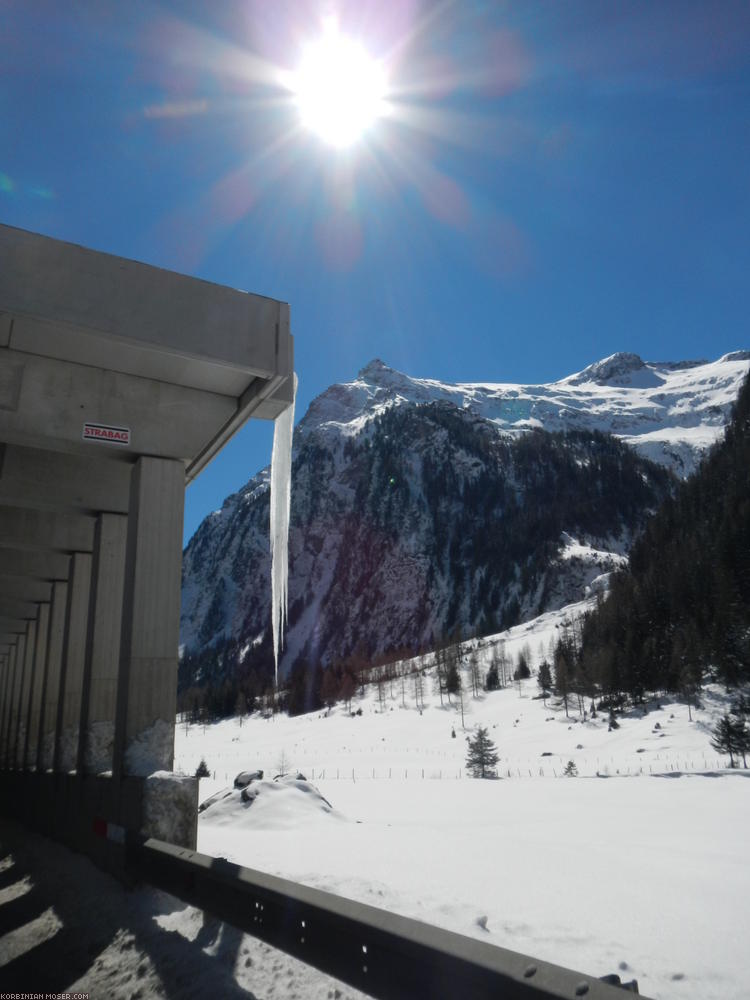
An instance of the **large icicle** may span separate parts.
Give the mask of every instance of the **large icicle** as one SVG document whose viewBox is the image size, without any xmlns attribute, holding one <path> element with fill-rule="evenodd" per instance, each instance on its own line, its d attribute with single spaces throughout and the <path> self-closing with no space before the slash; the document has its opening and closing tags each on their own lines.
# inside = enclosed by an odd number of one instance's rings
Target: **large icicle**
<svg viewBox="0 0 750 1000">
<path fill-rule="evenodd" d="M 283 634 L 287 618 L 288 572 L 288 541 L 291 489 L 292 445 L 297 377 L 293 373 L 293 397 L 291 405 L 278 416 L 275 421 L 271 469 L 270 506 L 270 529 L 272 600 L 272 624 L 276 683 L 278 687 L 278 657 L 283 645 Z"/>
</svg>

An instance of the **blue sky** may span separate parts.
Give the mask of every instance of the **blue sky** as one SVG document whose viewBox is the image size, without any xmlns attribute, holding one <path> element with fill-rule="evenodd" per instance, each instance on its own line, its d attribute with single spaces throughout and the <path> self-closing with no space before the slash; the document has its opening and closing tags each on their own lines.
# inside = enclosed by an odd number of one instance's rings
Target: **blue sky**
<svg viewBox="0 0 750 1000">
<path fill-rule="evenodd" d="M 186 2 L 0 0 L 3 52 L 0 69 L 0 221 L 291 302 L 299 380 L 298 419 L 312 398 L 334 381 L 350 380 L 373 356 L 413 375 L 445 379 L 538 382 L 556 379 L 620 349 L 654 360 L 712 357 L 750 345 L 750 4 L 731 0 L 636 2 L 421 2 L 417 0 Z M 330 15 L 388 68 L 390 113 L 348 150 L 333 150 L 300 125 L 297 108 L 279 82 Z M 272 427 L 252 421 L 186 492 L 186 534 L 270 459 Z"/>
</svg>

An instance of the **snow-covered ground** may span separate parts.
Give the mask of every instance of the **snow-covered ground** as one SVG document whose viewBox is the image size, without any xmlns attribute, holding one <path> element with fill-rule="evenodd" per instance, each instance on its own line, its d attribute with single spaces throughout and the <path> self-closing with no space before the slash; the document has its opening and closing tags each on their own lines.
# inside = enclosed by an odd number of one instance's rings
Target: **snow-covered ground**
<svg viewBox="0 0 750 1000">
<path fill-rule="evenodd" d="M 642 992 L 651 997 L 738 1000 L 747 996 L 747 964 L 741 940 L 750 915 L 750 872 L 745 831 L 750 810 L 750 784 L 710 747 L 710 727 L 728 703 L 721 690 L 709 688 L 691 722 L 686 705 L 667 700 L 621 718 L 619 729 L 609 732 L 606 715 L 581 720 L 570 703 L 570 719 L 555 699 L 542 703 L 535 678 L 477 698 L 464 694 L 464 730 L 457 704 L 441 706 L 429 674 L 423 681 L 424 707 L 416 708 L 413 677 L 386 682 L 384 705 L 373 687 L 352 702 L 353 716 L 342 707 L 295 718 L 254 716 L 207 726 L 178 726 L 175 765 L 190 773 L 204 756 L 213 776 L 201 782 L 203 798 L 228 785 L 240 770 L 262 768 L 267 780 L 282 768 L 303 773 L 333 808 L 295 782 L 274 790 L 266 780 L 253 804 L 242 803 L 238 791 L 201 813 L 198 849 L 599 976 L 616 971 L 625 979 L 637 977 Z M 579 606 L 548 614 L 505 635 L 505 651 L 512 655 L 528 644 L 533 665 L 547 652 L 550 639 L 583 609 Z M 499 781 L 472 780 L 465 773 L 466 735 L 478 723 L 487 726 L 500 754 Z M 567 761 L 574 760 L 579 778 L 561 776 Z M 487 664 L 492 644 L 482 643 L 479 655 Z"/>
<path fill-rule="evenodd" d="M 353 717 L 341 707 L 291 719 L 253 717 L 206 726 L 177 727 L 177 765 L 191 772 L 204 756 L 213 774 L 201 782 L 202 798 L 230 786 L 237 771 L 260 768 L 267 772 L 251 805 L 235 790 L 200 814 L 198 847 L 203 851 L 595 975 L 616 972 L 625 980 L 637 977 L 642 994 L 661 1000 L 743 1000 L 748 995 L 745 939 L 750 913 L 750 880 L 746 833 L 750 802 L 750 771 L 731 771 L 710 746 L 710 727 L 728 704 L 719 688 L 704 690 L 699 711 L 668 700 L 620 718 L 620 728 L 609 733 L 606 717 L 579 719 L 553 700 L 543 704 L 534 678 L 497 692 L 464 699 L 465 731 L 456 704 L 442 707 L 430 676 L 423 681 L 424 707 L 415 708 L 413 677 L 385 684 L 383 705 L 374 687 L 352 701 Z M 80 992 L 119 999 L 163 996 L 314 1000 L 358 1000 L 362 995 L 154 888 L 129 891 L 65 848 L 4 822 L 0 824 L 0 985 L 6 989 Z M 501 637 L 510 657 L 528 645 L 533 666 L 547 653 L 550 640 L 585 608 L 585 604 L 550 613 Z M 477 781 L 465 776 L 466 734 L 479 722 L 487 727 L 500 752 L 500 781 Z M 295 774 L 298 768 L 309 780 L 272 781 L 281 761 Z M 478 652 L 485 669 L 496 643 L 482 640 Z M 575 761 L 580 777 L 560 777 L 569 759 Z"/>
</svg>

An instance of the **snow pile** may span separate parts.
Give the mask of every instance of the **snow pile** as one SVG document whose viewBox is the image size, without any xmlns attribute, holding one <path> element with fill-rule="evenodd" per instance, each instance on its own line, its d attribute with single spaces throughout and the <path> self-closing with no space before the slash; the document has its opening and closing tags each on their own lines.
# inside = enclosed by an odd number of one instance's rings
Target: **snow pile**
<svg viewBox="0 0 750 1000">
<path fill-rule="evenodd" d="M 328 817 L 342 818 L 314 785 L 303 777 L 290 775 L 272 780 L 256 780 L 241 789 L 231 788 L 210 797 L 212 801 L 203 804 L 200 821 L 202 830 L 210 839 L 210 832 L 229 828 L 232 832 L 293 830 L 300 832 Z"/>
</svg>

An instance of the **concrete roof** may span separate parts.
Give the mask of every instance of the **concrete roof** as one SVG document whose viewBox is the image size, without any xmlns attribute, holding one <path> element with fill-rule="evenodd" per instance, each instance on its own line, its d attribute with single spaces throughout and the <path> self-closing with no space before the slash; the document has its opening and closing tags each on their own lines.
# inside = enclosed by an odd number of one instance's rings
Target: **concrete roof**
<svg viewBox="0 0 750 1000">
<path fill-rule="evenodd" d="M 249 417 L 273 419 L 292 401 L 293 346 L 288 304 L 228 288 L 6 226 L 0 225 L 0 657 L 6 658 L 51 601 L 54 588 L 71 579 L 73 558 L 92 559 L 98 513 L 131 514 L 131 471 L 140 456 L 167 459 L 180 492 L 180 464 L 188 483 Z M 181 539 L 181 504 L 175 504 L 173 532 Z M 179 591 L 179 572 L 173 582 Z"/>
<path fill-rule="evenodd" d="M 0 477 L 0 503 L 20 503 L 32 493 L 58 510 L 121 509 L 126 502 L 106 467 L 111 463 L 130 463 L 142 454 L 183 460 L 188 482 L 250 416 L 273 420 L 290 403 L 293 345 L 287 304 L 6 226 L 0 225 L 0 446 L 6 445 Z M 59 479 L 48 453 L 62 453 L 79 462 L 78 476 L 69 476 L 59 503 L 50 488 Z M 119 435 L 98 428 L 122 428 L 128 434 Z"/>
</svg>

